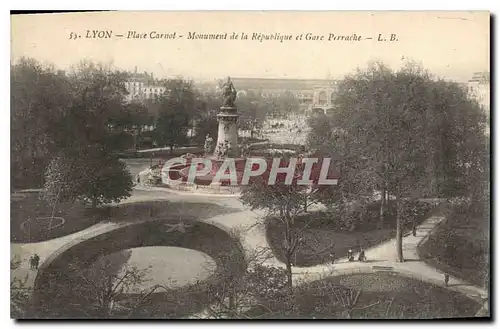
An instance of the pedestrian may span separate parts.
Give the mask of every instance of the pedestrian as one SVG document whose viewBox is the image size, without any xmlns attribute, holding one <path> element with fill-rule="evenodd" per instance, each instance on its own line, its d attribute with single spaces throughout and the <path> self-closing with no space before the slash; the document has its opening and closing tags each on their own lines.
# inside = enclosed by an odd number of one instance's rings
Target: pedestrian
<svg viewBox="0 0 500 329">
<path fill-rule="evenodd" d="M 362 262 L 366 261 L 365 251 L 363 250 L 361 250 L 360 255 L 359 253 L 358 259 L 361 263 Z"/>
<path fill-rule="evenodd" d="M 36 253 L 35 253 L 33 257 L 33 261 L 34 269 L 38 269 L 40 258 Z"/>
<path fill-rule="evenodd" d="M 330 253 L 329 255 L 332 266 L 333 265 L 335 260 L 335 257 L 333 253 Z"/>
<path fill-rule="evenodd" d="M 417 225 L 413 224 L 412 231 L 413 236 L 416 237 L 416 226 Z"/>
<path fill-rule="evenodd" d="M 30 269 L 34 269 L 34 260 L 33 256 L 30 256 L 29 262 L 30 268 Z"/>
<path fill-rule="evenodd" d="M 444 276 L 444 280 L 445 286 L 448 286 L 449 282 L 449 276 L 450 278 L 449 274 L 445 273 Z"/>
<path fill-rule="evenodd" d="M 352 262 L 353 260 L 354 262 L 354 258 L 353 254 L 352 249 L 349 249 L 348 252 L 348 261 Z"/>
</svg>

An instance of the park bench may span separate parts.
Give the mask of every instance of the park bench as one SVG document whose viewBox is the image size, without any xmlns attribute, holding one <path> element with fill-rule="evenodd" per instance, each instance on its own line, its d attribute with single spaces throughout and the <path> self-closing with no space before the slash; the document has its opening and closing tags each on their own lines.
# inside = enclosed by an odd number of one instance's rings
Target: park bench
<svg viewBox="0 0 500 329">
<path fill-rule="evenodd" d="M 374 265 L 376 266 L 372 266 L 372 269 L 376 271 L 394 271 L 394 268 L 390 266 L 378 266 Z"/>
</svg>

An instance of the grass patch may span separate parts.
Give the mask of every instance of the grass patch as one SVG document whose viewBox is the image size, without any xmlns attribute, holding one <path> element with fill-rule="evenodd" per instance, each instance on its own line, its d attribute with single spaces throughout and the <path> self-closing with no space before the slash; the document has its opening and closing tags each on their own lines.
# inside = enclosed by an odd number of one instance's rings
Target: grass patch
<svg viewBox="0 0 500 329">
<path fill-rule="evenodd" d="M 58 219 L 53 220 L 53 227 L 49 231 L 50 220 L 53 210 L 52 206 L 42 199 L 38 192 L 18 193 L 11 199 L 11 242 L 31 243 L 44 241 L 67 235 L 84 229 L 93 225 L 102 219 L 99 213 L 85 206 L 84 202 L 72 202 L 61 203 L 56 206 L 54 213 L 54 217 L 62 218 L 65 222 L 61 225 L 57 225 L 62 221 Z"/>
<path fill-rule="evenodd" d="M 251 151 L 259 150 L 272 149 L 287 149 L 296 150 L 298 151 L 303 148 L 303 146 L 299 144 L 287 143 L 282 143 L 264 142 L 260 142 L 255 144 L 254 144 L 249 147 Z"/>
<path fill-rule="evenodd" d="M 112 206 L 103 207 L 101 218 L 112 221 L 138 221 L 152 218 L 179 219 L 191 219 L 208 218 L 219 215 L 232 213 L 238 211 L 237 209 L 222 206 L 214 203 L 194 202 L 174 202 L 162 200 L 156 201 L 143 201 Z"/>
<path fill-rule="evenodd" d="M 148 158 L 155 157 L 164 159 L 168 159 L 176 157 L 183 155 L 187 153 L 201 154 L 204 152 L 203 145 L 196 145 L 194 146 L 187 146 L 180 148 L 175 148 L 171 151 L 169 148 L 165 148 L 158 150 L 153 151 L 145 150 L 141 152 L 137 152 L 136 150 L 131 150 L 124 152 L 116 154 L 121 158 L 125 159 L 132 158 Z"/>
<path fill-rule="evenodd" d="M 455 207 L 450 213 L 445 223 L 439 226 L 426 242 L 420 246 L 418 251 L 420 256 L 432 266 L 449 273 L 465 281 L 485 288 L 489 282 L 489 244 L 490 240 L 489 235 L 489 217 L 478 215 L 472 211 L 467 207 Z"/>
<path fill-rule="evenodd" d="M 379 220 L 379 201 L 369 205 L 362 219 L 353 224 L 346 225 L 346 221 L 340 219 L 338 215 L 332 212 L 322 211 L 305 213 L 296 220 L 292 228 L 295 232 L 302 230 L 303 241 L 301 247 L 296 251 L 293 261 L 295 266 L 304 267 L 331 262 L 331 254 L 336 259 L 348 256 L 346 252 L 350 249 L 356 252 L 362 248 L 366 249 L 391 239 L 396 235 L 396 219 L 394 205 L 390 204 L 389 210 L 384 219 L 384 225 L 382 229 L 377 228 Z M 272 218 L 267 222 L 266 236 L 275 256 L 281 261 L 285 262 L 284 247 L 284 227 L 277 218 Z M 423 222 L 430 212 L 430 205 L 423 203 L 417 203 L 417 212 L 414 218 L 416 224 Z M 413 221 L 407 220 L 405 224 L 405 230 L 411 230 Z M 314 222 L 305 229 L 304 228 L 313 218 Z"/>
<path fill-rule="evenodd" d="M 41 198 L 38 192 L 18 193 L 11 201 L 11 242 L 24 243 L 31 243 L 44 241 L 68 235 L 82 230 L 102 221 L 135 221 L 159 217 L 184 219 L 193 218 L 208 218 L 213 216 L 235 212 L 235 209 L 210 203 L 190 202 L 148 201 L 105 206 L 96 209 L 92 209 L 79 201 L 72 203 L 62 203 L 57 205 L 52 224 L 52 229 L 48 230 L 53 209 L 46 201 Z M 57 225 L 62 222 L 59 218 L 65 219 L 63 225 Z"/>
<path fill-rule="evenodd" d="M 479 309 L 481 305 L 461 294 L 435 285 L 389 273 L 378 273 L 374 274 L 361 274 L 333 277 L 317 281 L 297 287 L 292 298 L 292 307 L 286 307 L 283 303 L 279 304 L 267 301 L 267 306 L 274 312 L 270 316 L 268 311 L 264 313 L 262 309 L 257 308 L 252 311 L 254 317 L 269 318 L 348 319 L 429 319 L 442 318 L 473 317 Z M 344 300 L 346 295 L 351 293 L 355 294 L 360 291 L 359 299 L 349 316 L 341 301 L 336 298 L 336 293 L 343 296 Z"/>
<path fill-rule="evenodd" d="M 190 284 L 180 287 L 170 287 L 169 291 L 159 290 L 142 302 L 131 318 L 178 318 L 200 311 L 203 305 L 209 305 L 209 287 L 224 283 L 217 279 L 229 275 L 238 276 L 243 274 L 246 268 L 242 246 L 231 235 L 215 226 L 199 221 L 189 221 L 184 230 L 172 230 L 171 226 L 179 223 L 175 217 L 171 219 L 141 222 L 102 234 L 94 238 L 83 241 L 64 252 L 39 273 L 37 280 L 35 317 L 48 318 L 89 318 L 102 317 L 92 306 L 96 297 L 94 293 L 82 299 L 84 293 L 74 287 L 82 287 L 82 279 L 77 272 L 68 271 L 68 266 L 78 261 L 83 265 L 93 263 L 101 256 L 123 254 L 123 251 L 131 248 L 161 246 L 170 246 L 201 251 L 212 258 L 217 266 L 216 273 L 196 284 Z M 136 306 L 142 297 L 131 290 L 120 295 L 120 305 L 132 307 Z M 127 317 L 129 311 L 122 313 L 117 310 L 110 319 Z M 144 266 L 152 265 L 156 262 L 154 257 L 144 260 Z M 94 279 L 99 282 L 103 280 L 103 273 L 99 272 Z M 168 277 L 169 269 L 165 268 L 162 275 Z M 173 254 L 172 257 L 186 257 L 180 254 Z M 147 285 L 152 286 L 153 281 Z M 230 259 L 225 255 L 231 255 Z"/>
</svg>

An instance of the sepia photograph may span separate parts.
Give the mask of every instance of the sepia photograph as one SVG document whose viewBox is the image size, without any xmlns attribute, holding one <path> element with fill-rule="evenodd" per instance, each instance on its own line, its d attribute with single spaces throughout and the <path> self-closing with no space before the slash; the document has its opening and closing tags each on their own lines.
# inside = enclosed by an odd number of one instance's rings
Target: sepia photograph
<svg viewBox="0 0 500 329">
<path fill-rule="evenodd" d="M 10 315 L 12 319 L 114 319 L 257 320 L 293 319 L 366 320 L 491 319 L 490 308 L 490 191 L 490 13 L 486 11 L 100 11 L 10 14 Z"/>
</svg>

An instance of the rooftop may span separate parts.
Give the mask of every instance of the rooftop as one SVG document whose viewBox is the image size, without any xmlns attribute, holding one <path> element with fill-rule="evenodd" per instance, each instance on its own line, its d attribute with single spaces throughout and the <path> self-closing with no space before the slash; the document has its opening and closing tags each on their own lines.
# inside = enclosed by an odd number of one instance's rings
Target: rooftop
<svg viewBox="0 0 500 329">
<path fill-rule="evenodd" d="M 490 73 L 488 72 L 475 72 L 472 77 L 469 81 L 470 82 L 476 82 L 489 84 L 490 80 Z"/>
<path fill-rule="evenodd" d="M 270 78 L 240 78 L 236 77 L 231 79 L 234 84 L 236 89 L 276 89 L 299 90 L 309 89 L 322 88 L 328 87 L 336 84 L 337 80 L 321 79 L 296 79 L 276 78 L 278 79 Z"/>
</svg>

